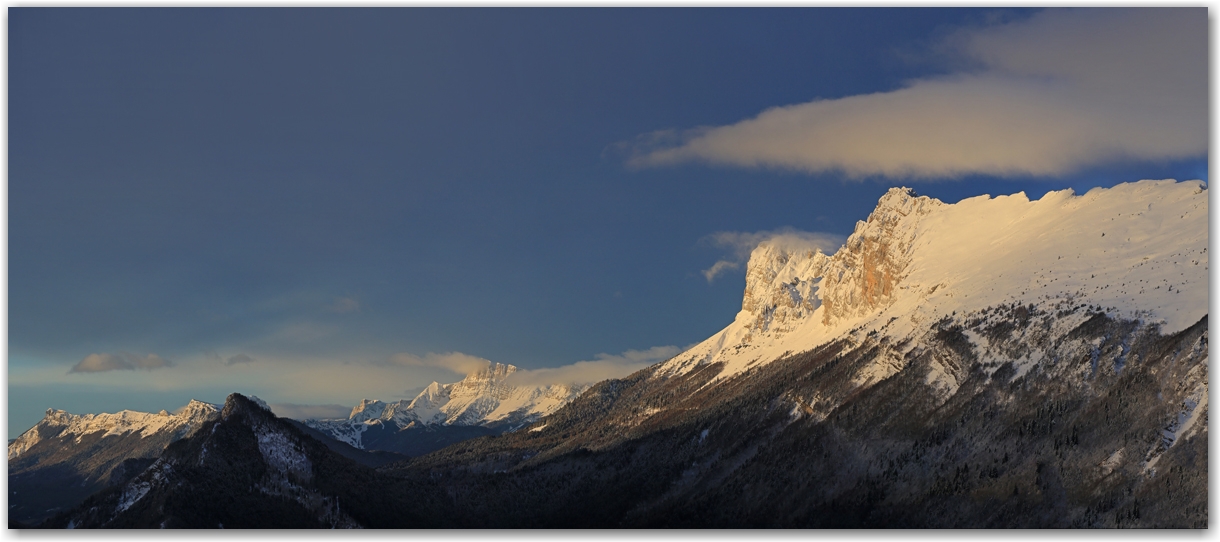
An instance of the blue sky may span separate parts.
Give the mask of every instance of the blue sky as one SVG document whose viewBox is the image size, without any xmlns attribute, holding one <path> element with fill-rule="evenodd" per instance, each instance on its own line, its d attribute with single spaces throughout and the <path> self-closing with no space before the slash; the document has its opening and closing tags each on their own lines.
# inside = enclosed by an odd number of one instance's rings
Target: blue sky
<svg viewBox="0 0 1220 542">
<path fill-rule="evenodd" d="M 274 404 L 351 405 L 365 397 L 396 400 L 433 381 L 455 381 L 471 359 L 510 363 L 529 370 L 573 366 L 571 378 L 625 374 L 705 338 L 729 323 L 741 305 L 742 269 L 705 274 L 718 261 L 736 262 L 742 249 L 725 239 L 756 239 L 779 230 L 805 232 L 824 243 L 847 236 L 889 187 L 903 185 L 950 202 L 974 195 L 1089 188 L 1148 178 L 1207 179 L 1206 9 L 1159 10 L 781 9 L 350 9 L 15 9 L 9 9 L 9 436 L 25 431 L 49 406 L 76 412 L 175 409 L 191 398 L 219 402 L 231 390 L 256 394 Z"/>
</svg>

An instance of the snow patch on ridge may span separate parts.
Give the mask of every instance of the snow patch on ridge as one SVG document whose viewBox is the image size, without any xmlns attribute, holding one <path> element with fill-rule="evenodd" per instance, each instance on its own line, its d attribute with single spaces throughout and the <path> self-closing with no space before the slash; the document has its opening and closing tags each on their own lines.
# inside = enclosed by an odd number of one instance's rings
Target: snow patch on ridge
<svg viewBox="0 0 1220 542">
<path fill-rule="evenodd" d="M 274 471 L 289 474 L 307 481 L 312 475 L 312 465 L 299 446 L 293 439 L 281 432 L 261 424 L 256 424 L 253 428 L 256 436 L 260 452 L 268 466 Z"/>
<path fill-rule="evenodd" d="M 116 508 L 116 514 L 126 510 L 142 499 L 156 485 L 163 483 L 173 472 L 172 464 L 162 459 L 158 459 L 144 474 L 124 487 L 120 500 Z"/>
<path fill-rule="evenodd" d="M 218 405 L 192 400 L 178 413 L 172 416 L 163 410 L 155 414 L 125 410 L 115 413 L 74 415 L 62 410 L 48 409 L 43 420 L 17 438 L 8 448 L 8 460 L 16 458 L 43 439 L 44 435 L 52 435 L 62 437 L 76 437 L 78 442 L 82 436 L 104 431 L 103 437 L 118 436 L 134 432 L 143 438 L 166 431 L 179 431 L 184 434 L 218 416 L 220 409 Z"/>
</svg>

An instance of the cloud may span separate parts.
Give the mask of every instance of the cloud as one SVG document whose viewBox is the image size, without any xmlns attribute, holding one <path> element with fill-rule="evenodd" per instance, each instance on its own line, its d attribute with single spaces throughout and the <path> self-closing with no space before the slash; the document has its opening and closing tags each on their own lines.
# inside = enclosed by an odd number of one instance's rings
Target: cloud
<svg viewBox="0 0 1220 542">
<path fill-rule="evenodd" d="M 87 356 L 67 372 L 72 373 L 85 373 L 102 372 L 116 370 L 132 370 L 133 366 L 120 357 L 111 354 L 103 353 L 102 354 L 94 353 Z"/>
<path fill-rule="evenodd" d="M 736 232 L 724 231 L 711 234 L 700 241 L 728 251 L 725 258 L 718 261 L 711 267 L 701 272 L 710 284 L 721 273 L 741 268 L 755 248 L 764 244 L 777 247 L 789 252 L 796 252 L 810 250 L 819 250 L 830 255 L 846 241 L 844 236 L 829 233 L 800 231 L 790 227 L 784 227 L 775 230 L 752 232 Z"/>
<path fill-rule="evenodd" d="M 429 367 L 445 369 L 459 374 L 467 375 L 489 367 L 491 362 L 486 359 L 457 352 L 449 352 L 444 354 L 428 353 L 422 357 L 408 353 L 401 353 L 393 355 L 390 360 L 392 364 L 408 367 Z"/>
<path fill-rule="evenodd" d="M 171 362 L 155 354 L 150 354 L 143 358 L 139 358 L 130 354 L 125 354 L 136 368 L 149 370 L 173 366 Z"/>
<path fill-rule="evenodd" d="M 955 32 L 936 47 L 937 60 L 959 67 L 955 73 L 910 81 L 901 89 L 773 108 L 732 125 L 645 134 L 629 145 L 629 167 L 650 167 L 696 162 L 745 167 L 763 167 L 811 172 L 840 171 L 852 177 L 877 175 L 889 177 L 952 178 L 970 174 L 1059 176 L 1090 166 L 1120 160 L 1158 160 L 1204 156 L 1208 140 L 1208 28 L 1205 8 L 1168 8 L 1160 9 L 1047 9 L 1025 20 Z"/>
<path fill-rule="evenodd" d="M 337 313 L 344 314 L 359 311 L 361 307 L 359 301 L 351 297 L 338 297 L 327 307 L 329 311 Z"/>
<path fill-rule="evenodd" d="M 591 384 L 607 379 L 623 377 L 661 361 L 666 360 L 681 353 L 684 349 L 674 346 L 659 346 L 644 350 L 629 350 L 618 355 L 598 354 L 595 360 L 583 361 L 560 367 L 529 370 L 520 370 L 510 375 L 506 382 L 514 385 Z"/>
<path fill-rule="evenodd" d="M 702 273 L 709 283 L 713 282 L 714 278 L 721 273 L 726 271 L 738 269 L 741 265 L 738 261 L 718 260 L 712 267 L 702 271 Z"/>
<path fill-rule="evenodd" d="M 346 419 L 350 414 L 352 408 L 334 404 L 311 405 L 307 404 L 278 403 L 270 405 L 271 409 L 277 416 L 287 418 L 299 420 L 314 419 Z"/>
<path fill-rule="evenodd" d="M 228 358 L 225 362 L 227 366 L 232 366 L 237 364 L 250 363 L 256 360 L 255 359 L 245 354 L 238 354 Z"/>
<path fill-rule="evenodd" d="M 172 362 L 156 354 L 152 354 L 142 357 L 129 353 L 112 354 L 108 353 L 92 353 L 84 358 L 68 371 L 68 374 L 75 373 L 93 373 L 117 370 L 130 370 L 139 369 L 150 370 L 173 366 Z"/>
</svg>

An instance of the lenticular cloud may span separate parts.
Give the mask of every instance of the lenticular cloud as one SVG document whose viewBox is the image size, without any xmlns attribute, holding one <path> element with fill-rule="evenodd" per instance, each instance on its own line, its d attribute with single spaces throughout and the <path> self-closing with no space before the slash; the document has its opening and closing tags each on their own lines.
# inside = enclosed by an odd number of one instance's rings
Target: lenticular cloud
<svg viewBox="0 0 1220 542">
<path fill-rule="evenodd" d="M 969 174 L 1054 176 L 1116 160 L 1176 159 L 1203 156 L 1207 147 L 1207 32 L 1206 9 L 1051 9 L 1019 22 L 957 32 L 940 45 L 942 59 L 969 67 L 951 75 L 915 80 L 899 90 L 777 107 L 732 125 L 645 134 L 635 142 L 629 164 L 637 168 L 697 162 L 746 167 L 765 167 L 811 172 L 840 171 L 850 176 L 951 178 Z"/>
</svg>

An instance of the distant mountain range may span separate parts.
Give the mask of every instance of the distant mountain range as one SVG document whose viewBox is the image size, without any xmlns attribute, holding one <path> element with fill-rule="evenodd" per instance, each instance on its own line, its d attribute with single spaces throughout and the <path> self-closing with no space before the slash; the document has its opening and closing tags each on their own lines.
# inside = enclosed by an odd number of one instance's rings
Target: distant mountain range
<svg viewBox="0 0 1220 542">
<path fill-rule="evenodd" d="M 1063 190 L 1031 202 L 1022 194 L 945 203 L 902 189 L 891 190 L 834 255 L 766 242 L 750 256 L 741 311 L 725 329 L 670 360 L 587 389 L 511 387 L 511 366 L 492 366 L 456 384 L 434 385 L 410 402 L 363 401 L 346 420 L 295 422 L 277 418 L 256 401 L 234 394 L 200 426 L 161 432 L 160 453 L 128 444 L 108 455 L 132 467 L 114 474 L 82 504 L 48 518 L 43 527 L 1207 527 L 1208 347 L 1207 190 L 1201 182 L 1142 181 L 1077 195 Z M 46 420 L 10 445 L 10 487 L 18 459 L 29 473 L 53 466 L 40 457 L 81 457 L 82 446 L 106 448 L 146 434 L 116 423 L 71 433 Z M 483 429 L 492 433 L 401 460 L 379 463 L 398 433 Z"/>
<path fill-rule="evenodd" d="M 131 468 L 144 469 L 171 443 L 185 437 L 219 415 L 220 406 L 193 400 L 177 415 L 123 411 L 116 414 L 75 415 L 59 410 L 48 410 L 47 417 L 9 444 L 10 518 L 22 522 L 38 522 L 60 510 L 77 505 L 94 492 L 132 476 Z M 377 466 L 436 451 L 448 445 L 481 436 L 496 435 L 534 421 L 572 399 L 588 386 L 549 385 L 539 386 L 515 386 L 505 381 L 518 369 L 512 365 L 491 364 L 458 382 L 444 385 L 434 382 L 411 401 L 388 403 L 376 400 L 363 400 L 347 419 L 288 421 L 335 452 L 364 465 Z"/>
<path fill-rule="evenodd" d="M 554 411 L 571 400 L 588 387 L 559 384 L 536 386 L 518 386 L 510 384 L 509 377 L 518 370 L 515 366 L 490 362 L 487 367 L 472 373 L 459 382 L 443 385 L 435 381 L 412 400 L 389 403 L 367 399 L 355 406 L 347 419 L 305 420 L 305 424 L 335 439 L 361 449 L 390 451 L 412 455 L 421 455 L 465 439 L 516 429 Z"/>
</svg>

